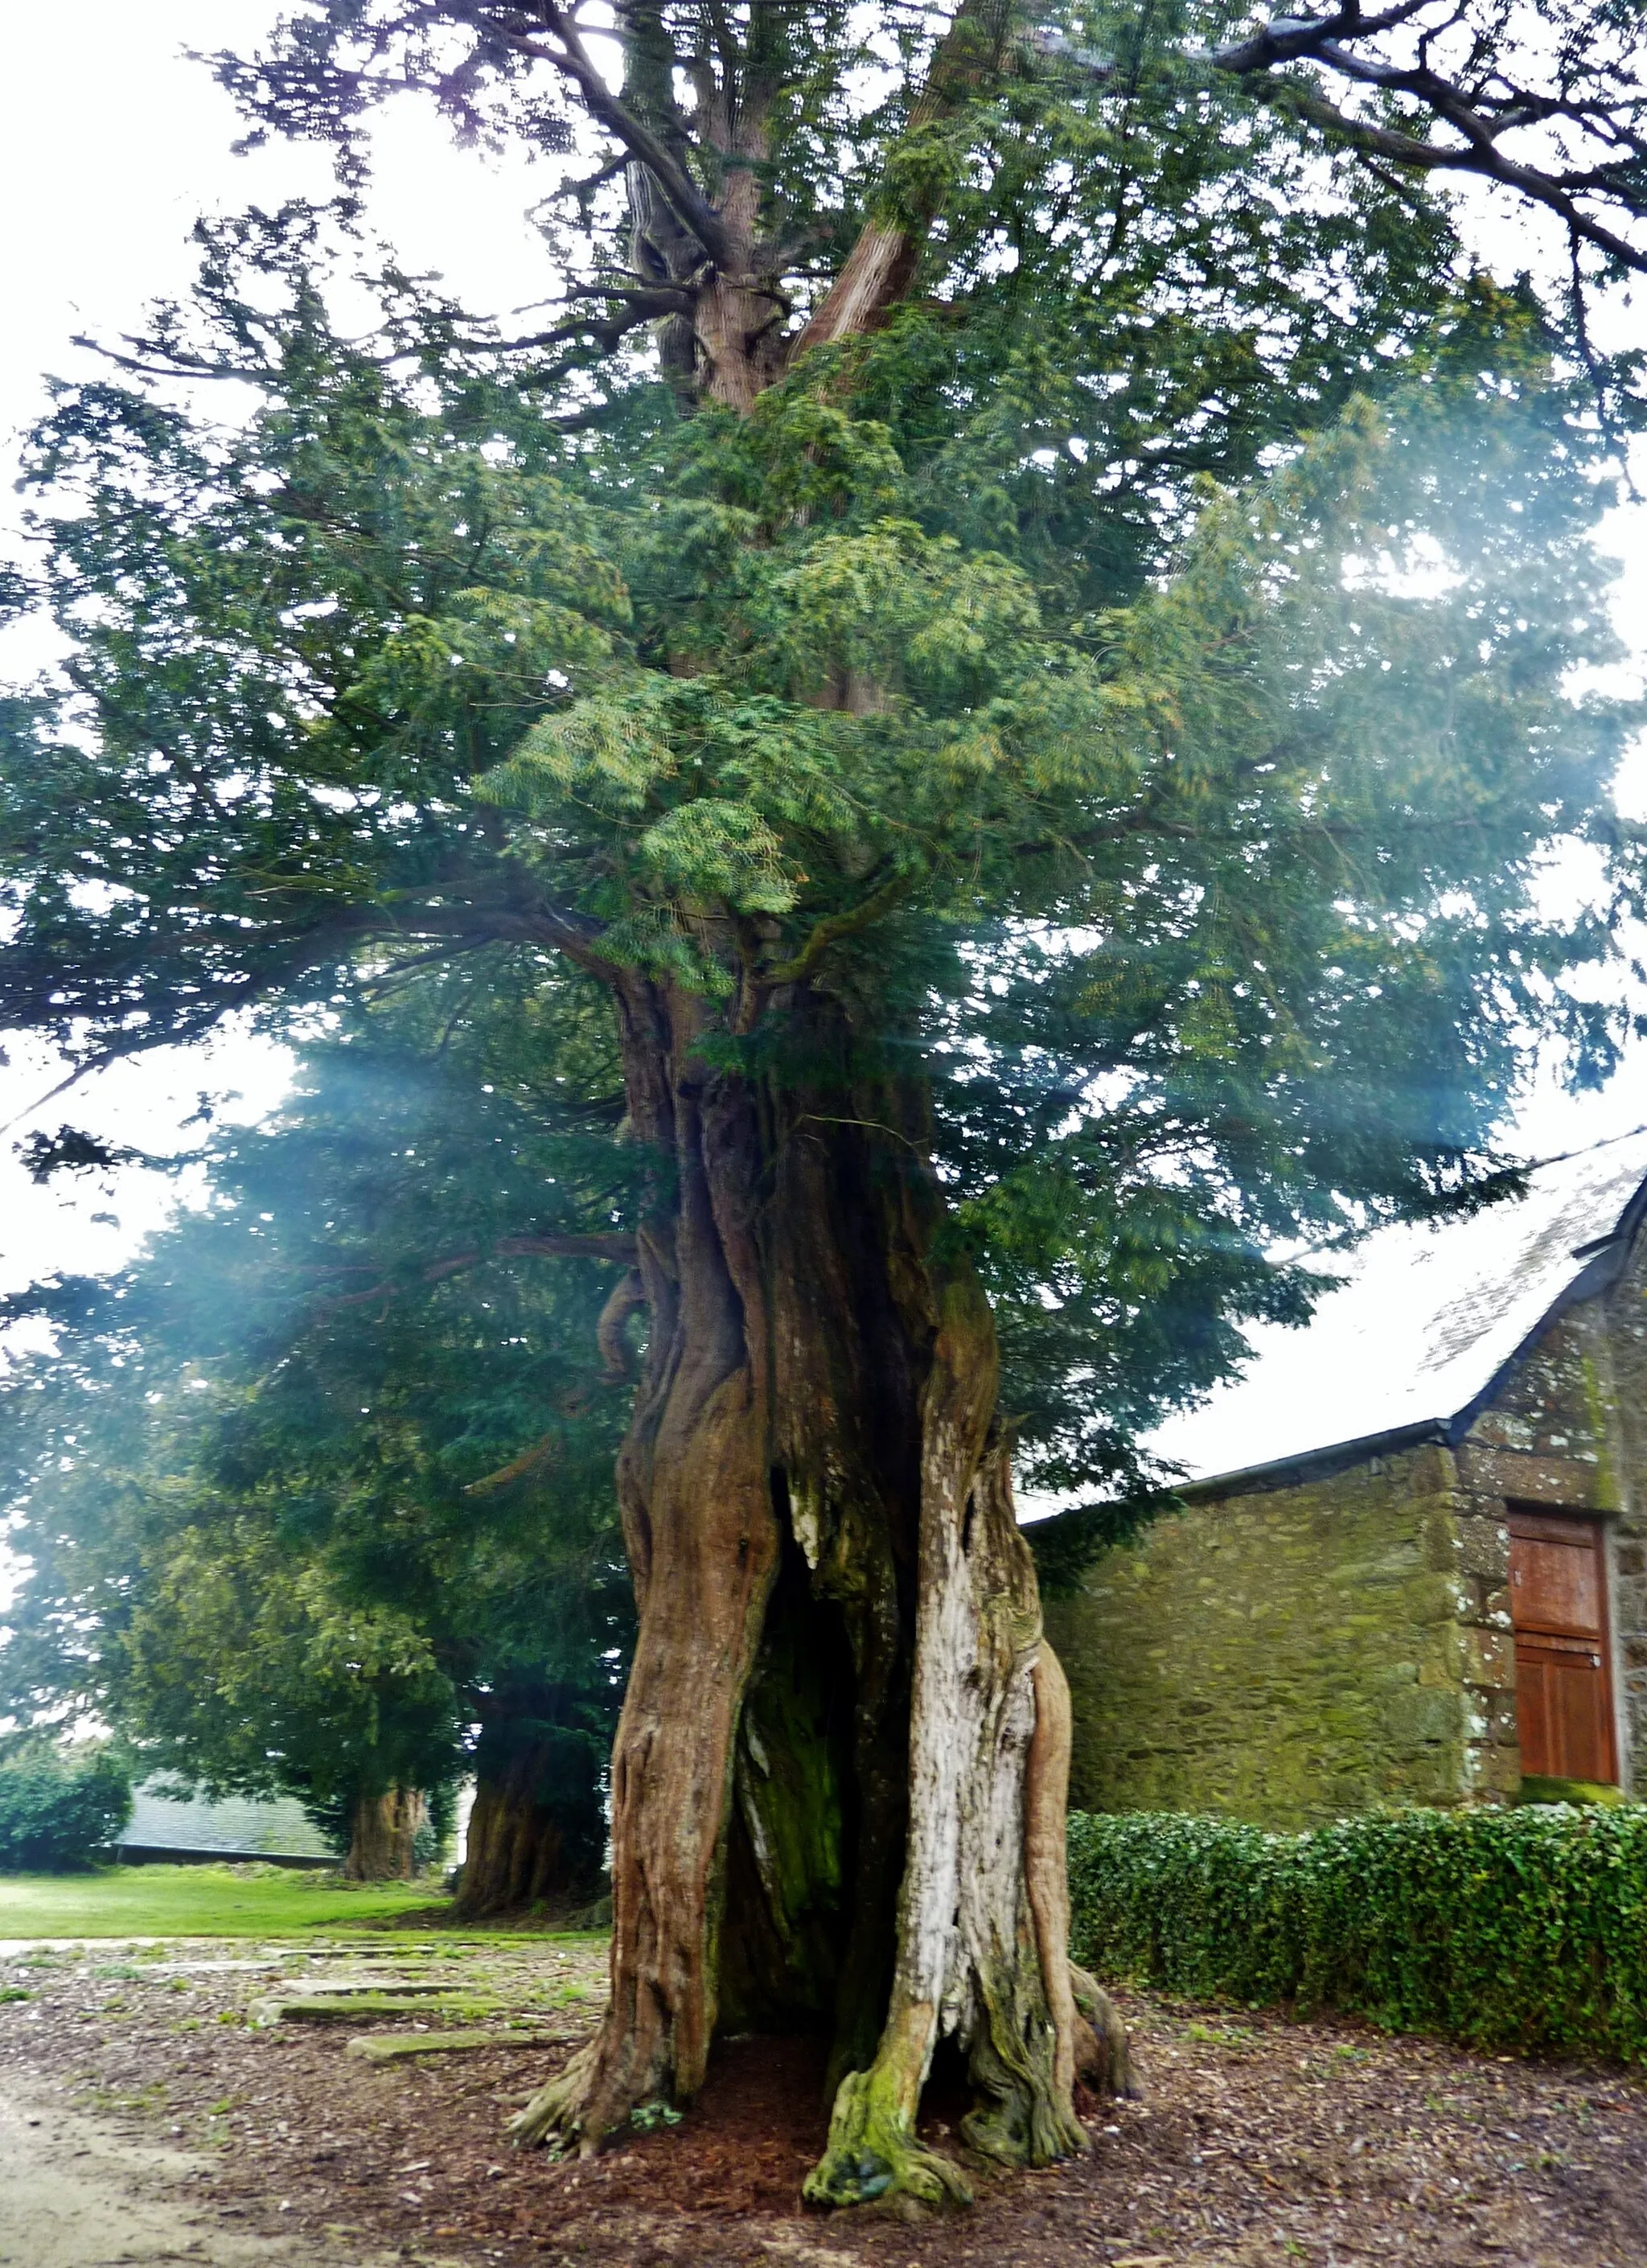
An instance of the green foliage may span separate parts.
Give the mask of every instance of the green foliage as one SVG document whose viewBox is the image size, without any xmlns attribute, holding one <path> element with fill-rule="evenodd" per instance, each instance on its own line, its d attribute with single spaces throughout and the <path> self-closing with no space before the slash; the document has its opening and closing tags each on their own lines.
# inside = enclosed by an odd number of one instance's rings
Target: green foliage
<svg viewBox="0 0 1647 2268">
<path fill-rule="evenodd" d="M 605 93 L 593 100 L 575 33 L 548 16 L 526 36 L 511 0 L 309 0 L 275 24 L 257 51 L 217 57 L 218 73 L 262 138 L 272 132 L 332 142 L 351 187 L 365 164 L 369 114 L 408 90 L 434 106 L 464 139 L 580 153 L 571 178 L 544 204 L 568 275 L 568 319 L 550 332 L 556 375 L 627 376 L 638 358 L 624 337 L 659 311 L 655 299 L 625 309 L 604 278 L 690 275 L 694 261 L 771 278 L 783 303 L 815 304 L 867 217 L 911 225 L 922 253 L 915 289 L 974 333 L 992 318 L 1048 344 L 1040 367 L 1068 386 L 1101 373 L 1121 433 L 1153 425 L 1165 399 L 1201 409 L 1195 441 L 1260 447 L 1267 413 L 1300 425 L 1333 409 L 1348 366 L 1374 366 L 1401 337 L 1383 324 L 1391 277 L 1420 278 L 1411 308 L 1454 251 L 1432 165 L 1474 169 L 1504 181 L 1504 122 L 1562 119 L 1572 141 L 1518 149 L 1517 186 L 1571 227 L 1576 303 L 1565 312 L 1598 377 L 1627 387 L 1639 360 L 1602 364 L 1583 333 L 1583 286 L 1642 263 L 1640 0 L 1570 0 L 1510 13 L 1482 0 L 1410 0 L 1398 16 L 1289 18 L 1284 37 L 1254 42 L 1255 19 L 1218 0 L 1050 0 L 1030 14 L 978 5 L 940 10 L 648 0 L 614 17 Z M 754 241 L 722 242 L 710 210 L 754 190 Z M 636 159 L 651 168 L 642 212 L 674 215 L 658 242 L 636 242 Z M 1154 469 L 1141 450 L 1127 470 L 1141 497 Z M 1357 82 L 1382 91 L 1375 109 L 1345 98 Z M 1360 318 L 1356 356 L 1344 357 L 1340 334 Z M 1387 291 L 1361 296 L 1368 269 Z"/>
<path fill-rule="evenodd" d="M 638 2132 L 649 2133 L 682 2123 L 682 2114 L 663 2098 L 655 2098 L 635 2106 L 630 2114 L 630 2124 Z"/>
<path fill-rule="evenodd" d="M 1409 1812 L 1349 1821 L 1299 1836 L 1282 1836 L 1246 1825 L 1174 1815 L 1072 1815 L 1070 1826 L 1073 1955 L 1101 1974 L 1200 1997 L 1338 2008 L 1392 2029 L 1439 2033 L 1470 2045 L 1647 2061 L 1647 1809 L 1629 1807 Z"/>
<path fill-rule="evenodd" d="M 26 1304 L 55 1323 L 54 1351 L 15 1367 L 4 1384 L 13 1498 L 33 1564 L 0 1663 L 7 1703 L 25 1716 L 71 1702 L 140 1742 L 146 1763 L 215 1791 L 294 1793 L 329 1831 L 343 1834 L 354 1799 L 399 1783 L 424 1788 L 435 1811 L 469 1751 L 476 1717 L 491 1720 L 521 1680 L 558 1680 L 584 1744 L 608 1732 L 631 1618 L 610 1480 L 623 1396 L 596 1373 L 595 1320 L 609 1270 L 491 1256 L 502 1231 L 550 1230 L 589 1147 L 577 1091 L 540 1079 L 533 1047 L 546 1021 L 578 1022 L 550 982 L 474 1004 L 463 971 L 315 1047 L 280 1118 L 263 1130 L 224 1130 L 204 1145 L 215 1195 L 112 1280 L 42 1285 Z M 598 1044 L 586 1056 L 597 1089 L 610 1074 Z M 518 1476 L 472 1492 L 523 1455 Z M 453 1038 L 454 1008 L 467 1004 L 471 1028 Z"/>
<path fill-rule="evenodd" d="M 929 1085 L 938 1168 L 995 1307 L 1023 1478 L 1061 1490 L 1140 1485 L 1139 1434 L 1239 1359 L 1242 1319 L 1302 1320 L 1314 1279 L 1275 1248 L 1475 1199 L 1534 1032 L 1559 1033 L 1582 1079 L 1614 1061 L 1622 1010 L 1560 979 L 1611 950 L 1607 919 L 1555 914 L 1537 880 L 1557 842 L 1588 842 L 1622 912 L 1634 867 L 1605 795 L 1634 712 L 1567 687 L 1612 652 L 1592 527 L 1603 446 L 1529 297 L 1436 266 L 1441 239 L 1348 215 L 1326 228 L 1344 278 L 1265 326 L 1293 240 L 1229 253 L 1229 291 L 1185 298 L 1179 269 L 1210 250 L 1206 170 L 1227 160 L 1187 119 L 1162 127 L 1159 231 L 1139 238 L 1131 393 L 1115 394 L 1099 350 L 1124 284 L 1049 240 L 1010 279 L 977 274 L 962 319 L 921 307 L 768 389 L 750 416 L 677 419 L 664 391 L 636 387 L 613 430 L 564 434 L 540 413 L 541 372 L 457 338 L 452 312 L 381 278 L 386 358 L 337 338 L 326 318 L 327 225 L 302 210 L 211 232 L 197 299 L 159 326 L 154 354 L 234 367 L 262 407 L 233 431 L 192 421 L 140 384 L 70 393 L 38 442 L 52 604 L 78 646 L 77 711 L 16 706 L 0 758 L 0 841 L 18 919 L 0 976 L 0 1013 L 94 1049 L 187 1037 L 251 998 L 278 1026 L 326 1001 L 369 1014 L 400 986 L 460 1123 L 534 1110 L 541 1185 L 485 1203 L 487 1150 L 454 1205 L 386 1207 L 373 1252 L 408 1286 L 452 1221 L 571 1232 L 626 1227 L 667 1163 L 628 1147 L 604 976 L 640 969 L 703 996 L 707 1062 L 788 1076 L 783 984 L 798 976 L 846 1003 L 864 1063 L 893 1062 Z M 1230 418 L 1204 409 L 1205 357 L 1226 368 Z M 511 1006 L 520 1008 L 506 1078 L 489 1076 Z"/>
<path fill-rule="evenodd" d="M 201 281 L 104 380 L 64 390 L 33 444 L 42 594 L 76 648 L 72 688 L 0 703 L 0 852 L 10 920 L 0 1013 L 89 1056 L 196 1036 L 233 1008 L 312 1042 L 318 1008 L 379 1049 L 386 998 L 407 1012 L 392 1118 L 426 1075 L 440 1093 L 438 1142 L 309 1144 L 311 1203 L 241 1207 L 235 1235 L 268 1211 L 283 1317 L 209 1377 L 217 1444 L 190 1485 L 292 1565 L 306 1533 L 331 1572 L 301 1612 L 344 1638 L 339 1660 L 418 1662 L 456 1706 L 509 1653 L 439 1605 L 474 1580 L 464 1490 L 519 1457 L 573 1391 L 566 1354 L 606 1279 L 589 1264 L 499 1268 L 500 1238 L 629 1230 L 673 1168 L 629 1139 L 610 993 L 638 973 L 700 998 L 705 1065 L 776 1081 L 900 1071 L 930 1097 L 933 1161 L 997 1319 L 1004 1416 L 1026 1484 L 1129 1503 L 1087 1523 L 1109 1535 L 1152 1500 L 1140 1437 L 1240 1359 L 1244 1320 L 1303 1321 L 1316 1279 L 1276 1254 L 1504 1189 L 1496 1143 L 1535 1036 L 1558 1037 L 1581 1084 L 1614 1064 L 1627 1014 L 1605 985 L 1569 985 L 1640 901 L 1635 846 L 1607 792 L 1637 712 L 1592 690 L 1614 652 L 1592 529 L 1610 479 L 1591 384 L 1533 292 L 1475 274 L 1428 191 L 1326 151 L 1312 129 L 1184 61 L 1227 27 L 1217 11 L 1072 11 L 1067 36 L 1115 60 L 1107 77 L 1025 58 L 917 131 L 864 44 L 913 60 L 926 34 L 820 9 L 729 14 L 717 36 L 769 108 L 760 228 L 805 253 L 805 298 L 874 205 L 933 209 L 918 291 L 879 330 L 807 357 L 741 416 L 678 398 L 613 331 L 509 346 L 388 263 L 366 275 L 347 204 L 202 226 Z M 261 122 L 351 142 L 364 111 L 398 82 L 429 88 L 471 129 L 567 146 L 549 83 L 479 13 L 327 1 L 224 74 Z M 701 19 L 673 6 L 625 17 L 627 93 L 662 122 Z M 628 267 L 629 216 L 616 172 L 577 201 L 612 274 Z M 527 1490 L 489 1499 L 476 1536 L 594 1461 L 580 1419 Z M 820 1071 L 787 1003 L 830 995 L 857 1052 Z M 1601 908 L 1563 917 L 1542 878 L 1582 845 Z M 239 380 L 240 422 L 216 423 L 173 383 L 209 370 Z M 386 1285 L 381 1324 L 299 1319 L 308 1300 Z M 484 1291 L 430 1289 L 430 1272 L 464 1247 L 488 1251 Z M 377 296 L 376 335 L 333 322 L 339 270 Z M 471 63 L 430 75 L 437 22 Z M 65 1128 L 38 1167 L 92 1164 Z M 514 1300 L 542 1308 L 529 1333 L 499 1328 Z"/>
<path fill-rule="evenodd" d="M 11 1740 L 0 1749 L 0 1870 L 61 1873 L 85 1867 L 114 1843 L 133 1810 L 129 1766 L 106 1744 L 72 1745 L 36 1734 Z"/>
</svg>

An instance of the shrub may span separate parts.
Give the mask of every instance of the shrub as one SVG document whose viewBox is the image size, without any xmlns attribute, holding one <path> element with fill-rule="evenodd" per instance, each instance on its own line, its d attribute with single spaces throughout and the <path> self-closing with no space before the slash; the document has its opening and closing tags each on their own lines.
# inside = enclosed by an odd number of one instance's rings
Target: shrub
<svg viewBox="0 0 1647 2268">
<path fill-rule="evenodd" d="M 114 1843 L 132 1813 L 131 1776 L 124 1764 L 108 1748 L 69 1744 L 32 1735 L 15 1740 L 0 1751 L 0 1870 L 62 1872 L 83 1867 Z"/>
<path fill-rule="evenodd" d="M 1099 1974 L 1195 1996 L 1352 2011 L 1388 2029 L 1437 2032 L 1474 2047 L 1534 2049 L 1647 2062 L 1647 1808 L 1548 1807 L 1511 1810 L 1405 1811 L 1290 1836 L 1206 1818 L 1157 1815 L 1072 1815 L 1070 1825 L 1073 1955 Z"/>
</svg>

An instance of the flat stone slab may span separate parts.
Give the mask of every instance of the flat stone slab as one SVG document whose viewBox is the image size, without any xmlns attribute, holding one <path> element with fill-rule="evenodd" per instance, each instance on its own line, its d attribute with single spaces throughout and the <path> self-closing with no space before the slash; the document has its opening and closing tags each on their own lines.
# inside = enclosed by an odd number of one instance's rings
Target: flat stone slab
<svg viewBox="0 0 1647 2268">
<path fill-rule="evenodd" d="M 445 2013 L 478 2017 L 503 2012 L 500 2002 L 473 1995 L 439 1994 L 418 1987 L 410 1992 L 358 1992 L 269 1997 L 254 2000 L 248 2005 L 248 2020 L 254 2029 L 268 2029 L 284 2022 L 325 2023 Z"/>
<path fill-rule="evenodd" d="M 362 2036 L 349 2040 L 344 2051 L 348 2056 L 375 2064 L 386 2064 L 408 2058 L 453 2053 L 460 2054 L 498 2048 L 535 2049 L 555 2044 L 549 2036 L 526 2033 L 453 2029 L 400 2036 Z"/>
<path fill-rule="evenodd" d="M 401 1998 L 452 1996 L 457 1989 L 450 1980 L 430 1980 L 386 1975 L 379 1977 L 331 1978 L 307 1977 L 288 1980 L 301 1985 L 301 1997 L 329 1999 L 365 1996 Z"/>
</svg>

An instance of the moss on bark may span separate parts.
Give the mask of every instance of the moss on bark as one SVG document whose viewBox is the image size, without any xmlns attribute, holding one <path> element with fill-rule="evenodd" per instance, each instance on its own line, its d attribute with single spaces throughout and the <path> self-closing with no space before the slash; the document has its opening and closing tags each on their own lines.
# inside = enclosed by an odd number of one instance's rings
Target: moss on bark
<svg viewBox="0 0 1647 2268">
<path fill-rule="evenodd" d="M 902 2194 L 928 2205 L 970 2205 L 973 2193 L 962 2173 L 949 2160 L 918 2143 L 914 2128 L 926 2075 L 936 2011 L 928 2004 L 907 2003 L 889 2024 L 876 2061 L 869 2070 L 847 2073 L 835 2094 L 827 2152 L 803 2184 L 805 2201 L 820 2207 L 869 2204 Z"/>
<path fill-rule="evenodd" d="M 641 2102 L 695 2093 L 717 2028 L 820 2028 L 831 2034 L 832 2141 L 807 2194 L 835 2204 L 903 2192 L 923 2202 L 965 2198 L 966 2179 L 915 2139 L 919 2099 L 937 2044 L 955 2042 L 980 2095 L 967 2139 L 996 2160 L 1043 2163 L 1081 2141 L 1070 2102 L 1071 2004 L 1044 1984 L 1036 1909 L 1057 1910 L 1062 1780 L 1034 1747 L 1040 1620 L 1033 1565 L 1013 1520 L 1007 1447 L 994 1433 L 997 1364 L 990 1312 L 967 1265 L 940 1256 L 943 1214 L 920 1086 L 864 1067 L 842 1005 L 798 998 L 790 1013 L 796 1053 L 782 1077 L 712 1069 L 697 1050 L 707 1007 L 636 977 L 621 986 L 631 1123 L 658 1154 L 658 1199 L 637 1239 L 652 1327 L 619 1485 L 640 1614 L 639 1639 L 613 1763 L 613 1999 L 599 2036 L 516 2121 L 516 2137 L 592 2150 Z"/>
</svg>

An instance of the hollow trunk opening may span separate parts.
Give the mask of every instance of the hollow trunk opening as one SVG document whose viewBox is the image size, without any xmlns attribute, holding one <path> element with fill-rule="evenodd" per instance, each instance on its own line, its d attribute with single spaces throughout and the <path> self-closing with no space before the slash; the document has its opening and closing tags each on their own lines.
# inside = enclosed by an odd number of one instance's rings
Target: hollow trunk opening
<svg viewBox="0 0 1647 2268">
<path fill-rule="evenodd" d="M 908 1618 L 886 1617 L 894 1642 L 883 1666 L 869 1622 L 878 1601 L 871 1583 L 857 1597 L 842 1594 L 841 1559 L 827 1571 L 811 1567 L 793 1520 L 786 1473 L 773 1473 L 780 1528 L 780 1564 L 733 1744 L 717 1986 L 719 2031 L 820 2032 L 831 2040 L 827 2087 L 871 2060 L 885 2014 L 895 1951 L 897 1893 L 905 1856 L 910 1647 Z"/>
<path fill-rule="evenodd" d="M 842 1617 L 811 1596 L 806 1565 L 789 1524 L 782 1471 L 772 1476 L 779 1506 L 780 1561 L 733 1746 L 732 1800 L 726 1830 L 717 2027 L 724 2032 L 832 2031 L 848 1933 L 847 1888 L 859 1841 L 852 1740 L 853 1666 Z"/>
<path fill-rule="evenodd" d="M 545 1684 L 511 1688 L 493 1697 L 483 1719 L 476 1756 L 476 1786 L 455 1911 L 467 1920 L 542 1904 L 563 1908 L 586 1904 L 601 1893 L 607 1836 L 600 1749 L 594 1737 L 577 1719 L 577 1697 L 570 1688 Z"/>
<path fill-rule="evenodd" d="M 621 993 L 632 1124 L 658 1156 L 658 1197 L 638 1236 L 652 1326 L 618 1483 L 641 1622 L 614 1761 L 612 2002 L 599 2037 L 521 2114 L 516 2134 L 595 2147 L 646 2100 L 695 2093 L 717 2027 L 824 2029 L 831 2038 L 832 2143 L 808 2190 L 816 2202 L 847 2203 L 901 2189 L 926 2198 L 965 2197 L 961 2175 L 915 2143 L 919 2095 L 939 2040 L 955 2041 L 976 2099 L 965 2139 L 996 2159 L 1044 2162 L 1081 2145 L 1074 2112 L 1061 1837 L 1068 1722 L 1037 1700 L 1055 1675 L 1042 1646 L 1033 1565 L 1013 1520 L 1008 1455 L 995 1430 L 996 1358 L 989 1307 L 965 1259 L 946 1254 L 922 1087 L 866 1056 L 841 1005 L 802 994 L 787 1003 L 785 1071 L 759 1078 L 715 1068 L 698 1052 L 706 1004 L 631 977 Z"/>
<path fill-rule="evenodd" d="M 989 1308 L 966 1257 L 947 1241 L 916 1050 L 882 1038 L 884 1003 L 856 1020 L 850 998 L 798 983 L 762 984 L 744 933 L 720 939 L 741 990 L 733 1015 L 638 970 L 607 968 L 622 1035 L 629 1129 L 658 1160 L 655 1197 L 638 1226 L 638 1274 L 650 1316 L 647 1359 L 617 1477 L 640 1630 L 612 1764 L 613 1998 L 599 2036 L 514 2122 L 516 2137 L 592 2150 L 649 2098 L 695 2093 L 717 2025 L 827 2029 L 834 2109 L 829 2148 L 806 2188 L 816 2203 L 847 2203 L 901 2190 L 927 2200 L 966 2196 L 960 2172 L 917 2146 L 915 2118 L 935 2050 L 952 2042 L 974 2098 L 965 2139 L 989 2156 L 1042 2163 L 1083 2145 L 1071 2094 L 1085 2026 L 1070 1997 L 1063 1844 L 1068 1695 L 1042 1637 L 1033 1564 L 1013 1519 L 1009 1445 L 996 1425 L 996 1351 Z M 944 188 L 937 180 L 871 220 L 806 327 L 786 334 L 760 188 L 781 86 L 754 72 L 733 109 L 702 113 L 724 158 L 711 244 L 662 171 L 629 168 L 636 271 L 673 285 L 661 350 L 677 390 L 746 413 L 805 350 L 875 328 L 908 291 Z M 910 123 L 932 126 L 999 73 L 1013 16 L 1000 0 L 964 0 L 937 51 Z M 626 94 L 666 142 L 676 127 L 668 37 L 650 0 L 622 15 Z M 842 669 L 840 705 L 873 708 L 877 691 Z M 728 1040 L 754 1029 L 768 1049 L 735 1064 Z"/>
<path fill-rule="evenodd" d="M 364 1881 L 410 1881 L 415 1876 L 415 1839 L 427 1817 L 426 1800 L 419 1791 L 396 1786 L 379 1793 L 357 1795 L 350 1810 L 349 1849 L 343 1869 L 344 1879 Z"/>
</svg>

